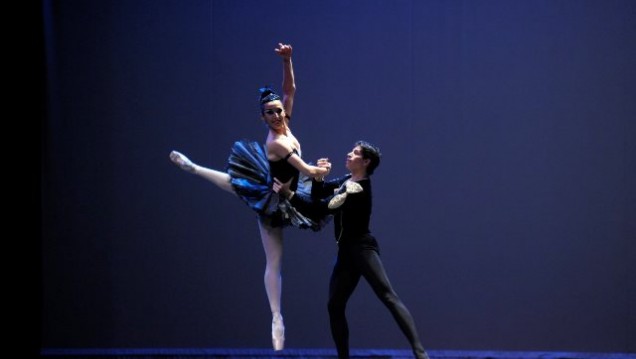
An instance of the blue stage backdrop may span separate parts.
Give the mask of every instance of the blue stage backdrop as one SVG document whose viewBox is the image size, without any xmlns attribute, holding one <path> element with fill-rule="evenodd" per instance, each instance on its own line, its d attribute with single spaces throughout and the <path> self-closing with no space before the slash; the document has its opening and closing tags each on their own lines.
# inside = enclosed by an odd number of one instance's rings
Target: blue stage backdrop
<svg viewBox="0 0 636 359">
<path fill-rule="evenodd" d="M 265 142 L 266 131 L 257 107 L 258 87 L 269 84 L 280 90 L 282 65 L 274 50 L 278 41 L 293 44 L 297 89 L 292 128 L 308 161 L 325 155 L 334 161 L 334 174 L 344 174 L 344 156 L 356 140 L 365 139 L 381 146 L 384 160 L 374 176 L 374 209 L 372 224 L 392 283 L 413 314 L 426 347 L 432 349 L 636 352 L 636 189 L 636 2 L 629 0 L 563 1 L 546 0 L 488 1 L 345 0 L 309 1 L 48 0 L 43 2 L 48 100 L 43 142 L 43 311 L 43 348 L 270 347 L 270 313 L 263 285 L 264 259 L 255 214 L 237 198 L 175 167 L 167 157 L 176 148 L 204 166 L 223 169 L 233 141 L 244 138 Z M 319 233 L 290 229 L 285 232 L 283 307 L 289 348 L 332 348 L 326 309 L 327 284 L 337 248 L 330 227 Z M 348 306 L 352 347 L 406 349 L 408 345 L 389 314 L 362 281 Z"/>
</svg>

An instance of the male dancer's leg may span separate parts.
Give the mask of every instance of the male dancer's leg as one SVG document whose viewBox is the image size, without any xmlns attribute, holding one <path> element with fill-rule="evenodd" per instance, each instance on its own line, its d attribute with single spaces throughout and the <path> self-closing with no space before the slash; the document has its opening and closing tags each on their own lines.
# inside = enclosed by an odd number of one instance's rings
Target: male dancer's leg
<svg viewBox="0 0 636 359">
<path fill-rule="evenodd" d="M 349 332 L 348 325 L 345 313 L 346 305 L 350 297 L 357 285 L 361 276 L 359 272 L 346 257 L 345 250 L 340 248 L 336 263 L 332 272 L 329 287 L 329 294 L 328 309 L 330 320 L 331 333 L 336 347 L 339 359 L 349 359 Z"/>
<path fill-rule="evenodd" d="M 401 330 L 407 338 L 412 348 L 414 355 L 419 359 L 429 359 L 419 338 L 413 318 L 409 311 L 394 291 L 387 276 L 381 260 L 377 250 L 365 248 L 361 250 L 357 259 L 363 276 L 368 282 L 377 296 L 385 305 L 389 310 L 393 316 Z"/>
</svg>

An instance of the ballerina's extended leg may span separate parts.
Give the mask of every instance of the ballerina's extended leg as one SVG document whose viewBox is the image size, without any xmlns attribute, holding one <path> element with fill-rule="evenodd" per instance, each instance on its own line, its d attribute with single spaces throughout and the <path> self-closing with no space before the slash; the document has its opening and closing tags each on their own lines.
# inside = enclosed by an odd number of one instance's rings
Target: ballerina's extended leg
<svg viewBox="0 0 636 359">
<path fill-rule="evenodd" d="M 196 165 L 189 159 L 184 155 L 179 152 L 173 150 L 170 154 L 170 158 L 173 163 L 174 163 L 180 168 L 185 171 L 196 174 L 197 170 Z"/>
<path fill-rule="evenodd" d="M 171 161 L 183 170 L 200 176 L 208 180 L 227 192 L 235 193 L 230 181 L 231 177 L 225 172 L 219 171 L 194 164 L 188 157 L 177 151 L 172 151 L 170 154 Z"/>
</svg>

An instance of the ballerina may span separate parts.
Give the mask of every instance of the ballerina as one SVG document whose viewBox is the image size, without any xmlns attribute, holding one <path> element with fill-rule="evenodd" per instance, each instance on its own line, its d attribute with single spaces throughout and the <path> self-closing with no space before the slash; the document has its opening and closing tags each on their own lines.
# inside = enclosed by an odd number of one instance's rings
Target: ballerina
<svg viewBox="0 0 636 359">
<path fill-rule="evenodd" d="M 262 119 L 269 129 L 264 147 L 257 142 L 237 141 L 233 146 L 228 161 L 227 171 L 220 171 L 198 165 L 180 152 L 174 151 L 170 152 L 170 160 L 182 169 L 210 181 L 225 191 L 234 193 L 259 214 L 258 222 L 262 244 L 265 252 L 266 260 L 264 283 L 272 315 L 272 344 L 275 351 L 284 349 L 285 330 L 281 309 L 281 268 L 283 248 L 283 227 L 291 225 L 296 227 L 317 230 L 321 227 L 320 219 L 300 212 L 291 205 L 288 199 L 280 197 L 271 189 L 274 177 L 288 184 L 290 188 L 298 193 L 308 193 L 309 189 L 304 187 L 309 181 L 303 180 L 304 176 L 313 178 L 327 176 L 331 167 L 309 165 L 302 159 L 300 142 L 292 133 L 289 125 L 296 90 L 292 63 L 292 45 L 279 43 L 275 51 L 283 60 L 283 73 L 282 98 L 270 88 L 261 88 L 259 101 Z M 327 159 L 319 159 L 322 164 Z"/>
</svg>

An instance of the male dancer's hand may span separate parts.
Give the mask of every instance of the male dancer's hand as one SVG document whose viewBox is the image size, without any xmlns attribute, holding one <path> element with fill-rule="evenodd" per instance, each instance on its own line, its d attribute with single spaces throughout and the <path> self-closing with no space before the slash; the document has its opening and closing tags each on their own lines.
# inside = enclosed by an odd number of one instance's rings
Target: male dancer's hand
<svg viewBox="0 0 636 359">
<path fill-rule="evenodd" d="M 329 174 L 331 170 L 332 164 L 330 163 L 328 158 L 321 158 L 317 160 L 317 166 L 321 168 L 324 168 L 328 171 L 323 175 L 321 180 Z"/>
<path fill-rule="evenodd" d="M 279 180 L 276 178 L 273 179 L 274 182 L 272 186 L 273 191 L 284 197 L 290 199 L 293 195 L 293 191 L 289 190 L 293 178 L 288 181 L 289 182 L 283 183 Z"/>
</svg>

